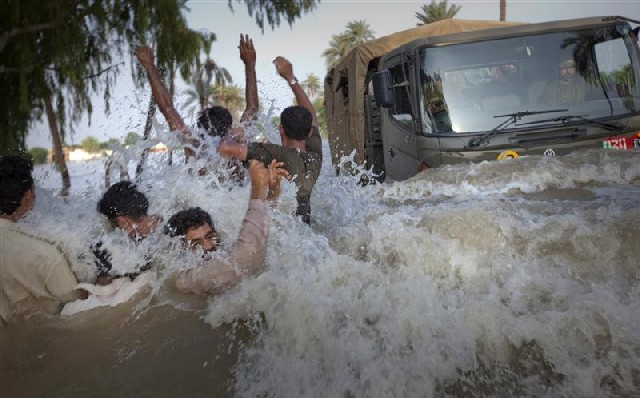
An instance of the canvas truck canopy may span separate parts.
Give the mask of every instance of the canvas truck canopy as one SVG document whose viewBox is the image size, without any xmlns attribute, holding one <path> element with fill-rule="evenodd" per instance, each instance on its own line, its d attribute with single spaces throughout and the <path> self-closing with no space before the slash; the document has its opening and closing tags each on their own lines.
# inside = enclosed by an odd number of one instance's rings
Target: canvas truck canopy
<svg viewBox="0 0 640 398">
<path fill-rule="evenodd" d="M 325 107 L 328 126 L 329 138 L 333 164 L 337 164 L 343 155 L 350 155 L 355 149 L 356 153 L 354 160 L 361 164 L 364 160 L 364 97 L 365 81 L 369 66 L 371 61 L 384 55 L 394 49 L 416 39 L 479 30 L 518 25 L 520 23 L 508 22 L 452 19 L 448 19 L 420 26 L 376 39 L 365 43 L 355 48 L 336 66 L 329 71 L 324 81 Z"/>
</svg>

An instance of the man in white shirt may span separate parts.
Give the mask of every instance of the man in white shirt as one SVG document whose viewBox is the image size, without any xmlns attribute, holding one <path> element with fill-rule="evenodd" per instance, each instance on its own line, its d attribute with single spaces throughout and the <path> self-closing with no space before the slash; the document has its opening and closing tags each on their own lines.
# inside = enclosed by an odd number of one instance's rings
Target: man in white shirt
<svg viewBox="0 0 640 398">
<path fill-rule="evenodd" d="M 16 315 L 37 312 L 58 313 L 64 303 L 78 297 L 80 292 L 73 292 L 78 282 L 71 269 L 71 265 L 65 254 L 53 244 L 32 235 L 27 227 L 17 222 L 33 208 L 35 200 L 34 182 L 31 173 L 33 168 L 31 162 L 19 156 L 1 156 L 0 161 L 0 323 L 7 323 Z"/>
</svg>

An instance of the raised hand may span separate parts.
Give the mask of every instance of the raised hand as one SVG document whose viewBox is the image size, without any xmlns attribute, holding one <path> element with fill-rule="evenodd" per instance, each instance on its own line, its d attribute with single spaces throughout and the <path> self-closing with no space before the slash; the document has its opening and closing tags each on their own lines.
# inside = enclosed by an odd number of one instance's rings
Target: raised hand
<svg viewBox="0 0 640 398">
<path fill-rule="evenodd" d="M 136 57 L 137 57 L 141 64 L 145 65 L 154 63 L 154 56 L 153 51 L 150 47 L 146 46 L 140 46 L 135 49 L 134 53 Z"/>
<path fill-rule="evenodd" d="M 273 64 L 275 65 L 277 73 L 286 80 L 289 81 L 294 77 L 292 65 L 287 59 L 281 56 L 279 56 L 274 59 Z"/>
<path fill-rule="evenodd" d="M 287 170 L 283 168 L 285 162 L 277 162 L 274 158 L 270 164 L 268 168 L 269 172 L 268 193 L 267 199 L 276 199 L 280 194 L 280 185 L 282 178 L 290 179 L 290 176 Z"/>
<path fill-rule="evenodd" d="M 238 47 L 240 51 L 240 59 L 246 64 L 255 65 L 256 61 L 256 52 L 253 44 L 252 39 L 250 39 L 248 35 L 244 34 L 240 34 L 240 41 Z"/>
</svg>

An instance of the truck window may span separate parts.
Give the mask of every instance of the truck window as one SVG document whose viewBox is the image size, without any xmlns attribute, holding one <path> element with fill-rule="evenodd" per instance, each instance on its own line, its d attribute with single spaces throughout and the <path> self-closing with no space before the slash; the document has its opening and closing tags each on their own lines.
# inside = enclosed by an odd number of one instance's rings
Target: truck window
<svg viewBox="0 0 640 398">
<path fill-rule="evenodd" d="M 567 110 L 552 116 L 575 115 L 591 118 L 621 116 L 640 111 L 640 61 L 635 36 L 626 23 L 574 30 L 547 33 L 425 48 L 421 50 L 421 76 L 420 103 L 424 109 L 422 113 L 423 133 L 457 133 L 489 131 L 498 125 L 505 115 L 527 111 Z M 550 115 L 541 113 L 526 116 L 518 122 L 526 123 L 540 121 L 539 127 L 543 127 Z M 508 128 L 518 128 L 524 124 L 515 123 Z M 437 121 L 436 114 L 441 114 L 441 119 Z M 549 124 L 558 123 L 551 120 Z"/>
<path fill-rule="evenodd" d="M 389 109 L 389 114 L 392 118 L 408 128 L 413 128 L 413 117 L 408 87 L 397 87 L 394 89 L 395 93 L 395 105 Z M 405 82 L 409 76 L 408 64 L 399 64 L 389 68 L 395 85 Z"/>
<path fill-rule="evenodd" d="M 598 72 L 604 94 L 611 98 L 622 98 L 622 102 L 625 107 L 630 110 L 634 110 L 633 101 L 633 92 L 637 91 L 636 79 L 630 59 L 623 38 L 616 39 L 595 44 L 595 50 Z"/>
</svg>

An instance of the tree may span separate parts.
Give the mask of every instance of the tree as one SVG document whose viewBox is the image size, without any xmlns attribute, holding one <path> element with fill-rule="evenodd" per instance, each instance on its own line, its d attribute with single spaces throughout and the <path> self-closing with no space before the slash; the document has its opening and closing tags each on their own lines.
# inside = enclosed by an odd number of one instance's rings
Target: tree
<svg viewBox="0 0 640 398">
<path fill-rule="evenodd" d="M 34 164 L 43 164 L 47 163 L 48 157 L 48 150 L 44 148 L 38 147 L 34 147 L 29 150 L 29 153 L 31 156 Z"/>
<path fill-rule="evenodd" d="M 93 95 L 100 94 L 104 99 L 108 110 L 111 89 L 115 83 L 125 54 L 131 54 L 130 47 L 142 43 L 155 42 L 157 66 L 166 70 L 171 87 L 177 69 L 185 77 L 194 57 L 200 54 L 199 34 L 188 29 L 184 15 L 186 0 L 166 0 L 162 1 L 142 0 L 135 2 L 120 0 L 74 0 L 47 2 L 36 0 L 11 0 L 0 2 L 0 84 L 4 94 L 0 100 L 0 139 L 2 152 L 25 147 L 25 135 L 32 121 L 47 117 L 63 181 L 63 194 L 71 186 L 62 151 L 65 130 L 74 126 L 85 113 L 91 115 Z M 262 0 L 239 0 L 247 5 L 250 14 L 255 13 L 257 22 L 263 27 L 265 19 L 272 28 L 279 25 L 281 16 L 286 16 L 289 23 L 315 7 L 316 0 L 281 0 L 270 2 Z M 142 85 L 142 71 L 138 68 L 135 80 Z"/>
<path fill-rule="evenodd" d="M 506 21 L 506 0 L 500 0 L 500 21 Z"/>
<path fill-rule="evenodd" d="M 229 110 L 231 114 L 237 118 L 240 118 L 240 116 L 245 107 L 244 90 L 236 85 L 225 85 L 217 84 L 212 87 L 211 98 L 212 104 L 225 107 Z"/>
<path fill-rule="evenodd" d="M 280 25 L 281 17 L 286 16 L 288 24 L 291 26 L 296 19 L 301 17 L 302 15 L 315 9 L 316 4 L 316 0 L 235 0 L 239 3 L 246 3 L 248 12 L 251 17 L 255 14 L 255 20 L 258 26 L 264 31 L 264 25 L 265 19 L 272 29 Z M 232 4 L 232 0 L 229 0 L 229 6 L 233 11 Z"/>
<path fill-rule="evenodd" d="M 318 127 L 320 131 L 320 133 L 323 137 L 327 137 L 328 131 L 326 117 L 326 113 L 324 105 L 324 96 L 319 96 L 313 101 L 313 105 L 316 111 L 318 123 Z"/>
<path fill-rule="evenodd" d="M 328 48 L 324 50 L 323 55 L 326 59 L 327 68 L 329 69 L 339 63 L 343 58 L 347 56 L 350 51 L 357 46 L 365 42 L 375 38 L 375 34 L 370 28 L 368 23 L 364 20 L 360 20 L 358 21 L 352 21 L 347 24 L 345 31 L 337 35 L 333 35 Z"/>
<path fill-rule="evenodd" d="M 135 145 L 140 141 L 142 137 L 138 134 L 135 132 L 128 132 L 125 137 L 123 142 L 125 147 L 126 146 Z"/>
<path fill-rule="evenodd" d="M 81 149 L 89 153 L 99 152 L 100 148 L 100 144 L 98 140 L 94 137 L 90 136 L 86 136 L 81 142 L 80 145 Z"/>
<path fill-rule="evenodd" d="M 421 7 L 422 13 L 417 11 L 415 15 L 421 22 L 416 24 L 418 26 L 446 19 L 452 19 L 460 11 L 461 7 L 453 4 L 448 8 L 447 0 L 443 0 L 438 3 L 434 0 L 430 4 L 426 4 Z"/>
<path fill-rule="evenodd" d="M 308 74 L 306 78 L 302 83 L 303 88 L 305 89 L 310 98 L 315 98 L 321 90 L 321 85 L 319 77 L 312 73 Z"/>
</svg>

